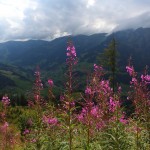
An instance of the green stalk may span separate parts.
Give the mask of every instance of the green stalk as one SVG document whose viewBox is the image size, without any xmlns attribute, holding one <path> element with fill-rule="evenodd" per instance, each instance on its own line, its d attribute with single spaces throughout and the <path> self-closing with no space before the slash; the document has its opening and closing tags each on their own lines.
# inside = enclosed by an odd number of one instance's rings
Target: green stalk
<svg viewBox="0 0 150 150">
<path fill-rule="evenodd" d="M 89 112 L 88 115 L 88 121 L 87 134 L 87 145 L 89 149 L 90 137 L 90 125 Z"/>
<path fill-rule="evenodd" d="M 138 139 L 139 135 L 138 130 L 138 123 L 137 123 L 136 136 L 136 150 L 139 150 L 138 146 L 139 148 L 138 140 L 139 142 L 139 137 Z"/>
<path fill-rule="evenodd" d="M 71 102 L 69 98 L 69 116 L 68 115 L 69 119 L 69 150 L 73 149 L 72 148 L 72 134 L 71 121 Z M 68 88 L 69 97 L 70 99 L 71 98 L 72 88 L 72 66 L 70 63 L 69 70 L 69 90 Z"/>
<path fill-rule="evenodd" d="M 72 148 L 72 135 L 71 122 L 71 114 L 70 101 L 69 103 L 69 150 L 73 149 Z"/>
</svg>

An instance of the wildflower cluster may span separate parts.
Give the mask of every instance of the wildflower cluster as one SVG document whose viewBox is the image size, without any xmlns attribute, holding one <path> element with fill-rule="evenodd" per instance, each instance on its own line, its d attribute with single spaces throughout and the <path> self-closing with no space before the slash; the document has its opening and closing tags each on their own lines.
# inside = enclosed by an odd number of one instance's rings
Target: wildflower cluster
<svg viewBox="0 0 150 150">
<path fill-rule="evenodd" d="M 133 90 L 133 92 L 130 92 L 129 95 L 128 99 L 132 100 L 134 104 L 135 108 L 135 113 L 136 113 L 139 118 L 140 116 L 138 115 L 142 115 L 141 117 L 143 117 L 143 109 L 144 111 L 144 113 L 147 114 L 149 113 L 150 95 L 149 97 L 150 93 L 148 87 L 149 83 L 150 84 L 149 80 L 150 82 L 150 75 L 147 74 L 147 71 L 144 72 L 146 73 L 141 75 L 141 79 L 138 78 L 138 74 L 135 72 L 133 67 L 128 66 L 126 67 L 127 69 L 127 73 L 130 67 L 130 71 L 131 69 L 132 71 L 133 72 L 128 74 L 132 77 L 131 83 L 130 81 L 131 86 L 130 86 Z"/>
<path fill-rule="evenodd" d="M 14 149 L 14 144 L 16 144 L 16 139 L 15 141 L 16 136 L 13 131 L 9 131 L 11 130 L 10 123 L 9 124 L 7 117 L 8 119 L 8 109 L 10 104 L 10 100 L 7 95 L 6 95 L 2 97 L 2 102 L 1 100 L 3 108 L 2 112 L 0 112 L 0 120 L 1 118 L 0 125 L 0 135 L 2 135 L 2 138 L 0 138 L 0 149 Z"/>
<path fill-rule="evenodd" d="M 2 101 L 3 106 L 5 107 L 9 106 L 10 102 L 10 98 L 9 100 L 8 96 L 3 96 Z"/>
<path fill-rule="evenodd" d="M 57 118 L 52 118 L 44 115 L 42 119 L 44 121 L 42 122 L 48 125 L 53 126 L 57 125 L 58 121 Z"/>
<path fill-rule="evenodd" d="M 68 43 L 67 52 L 66 54 L 68 58 L 66 59 L 66 63 L 69 65 L 76 65 L 78 61 L 77 60 L 76 51 L 74 46 L 72 42 L 73 41 L 69 41 Z"/>
<path fill-rule="evenodd" d="M 52 86 L 53 88 L 54 84 L 52 79 L 48 79 L 48 84 L 51 88 Z"/>
<path fill-rule="evenodd" d="M 105 72 L 102 66 L 95 64 L 93 66 L 93 71 L 87 80 L 87 84 L 83 93 L 78 92 L 74 92 L 75 83 L 74 68 L 77 63 L 76 49 L 70 40 L 68 43 L 66 54 L 67 59 L 66 60 L 67 67 L 66 80 L 64 91 L 61 91 L 60 97 L 60 101 L 54 105 L 55 98 L 53 91 L 56 86 L 51 78 L 48 79 L 46 83 L 49 95 L 44 99 L 42 95 L 43 85 L 39 68 L 38 66 L 35 72 L 35 79 L 32 92 L 28 100 L 29 107 L 20 109 L 24 109 L 20 117 L 20 128 L 21 134 L 19 135 L 24 143 L 22 149 L 67 149 L 71 150 L 76 149 L 102 149 L 110 150 L 114 149 L 127 150 L 138 149 L 149 150 L 150 146 L 150 105 L 150 90 L 149 92 L 150 76 L 146 71 L 140 75 L 135 71 L 133 66 L 130 65 L 126 67 L 127 71 L 131 77 L 130 86 L 131 89 L 127 96 L 127 102 L 131 101 L 135 112 L 129 116 L 127 116 L 122 103 L 122 99 L 123 99 L 121 86 L 116 87 L 115 92 L 111 85 L 111 80 L 105 80 Z M 11 123 L 7 121 L 8 111 L 7 113 L 10 104 L 10 100 L 6 94 L 2 99 L 2 111 L 0 114 L 1 119 L 0 124 L 0 149 L 16 149 L 9 143 L 13 142 L 14 136 L 8 136 L 8 131 L 10 131 Z"/>
</svg>

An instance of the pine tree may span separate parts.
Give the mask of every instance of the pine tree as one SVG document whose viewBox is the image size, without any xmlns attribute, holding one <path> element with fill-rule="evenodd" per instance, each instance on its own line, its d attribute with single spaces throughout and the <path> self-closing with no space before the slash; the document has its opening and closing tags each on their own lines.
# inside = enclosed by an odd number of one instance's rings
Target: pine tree
<svg viewBox="0 0 150 150">
<path fill-rule="evenodd" d="M 112 41 L 111 41 L 106 49 L 103 50 L 105 51 L 101 54 L 99 60 L 100 58 L 100 61 L 104 67 L 107 67 L 111 72 L 110 80 L 112 85 L 113 91 L 114 93 L 115 91 L 116 82 L 116 78 L 115 75 L 116 77 L 117 67 L 117 56 L 118 58 L 117 44 L 115 38 L 113 38 Z"/>
</svg>

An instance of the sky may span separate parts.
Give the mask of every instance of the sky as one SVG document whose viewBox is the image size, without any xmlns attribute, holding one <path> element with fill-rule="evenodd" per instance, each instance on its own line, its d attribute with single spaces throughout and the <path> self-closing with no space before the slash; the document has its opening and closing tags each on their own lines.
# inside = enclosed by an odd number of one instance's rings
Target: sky
<svg viewBox="0 0 150 150">
<path fill-rule="evenodd" d="M 36 39 L 51 40 L 61 36 L 70 35 L 76 35 L 81 34 L 90 35 L 96 33 L 111 33 L 117 31 L 131 28 L 136 29 L 140 27 L 150 27 L 150 0 L 0 0 L 0 42 L 12 40 L 21 40 Z"/>
</svg>

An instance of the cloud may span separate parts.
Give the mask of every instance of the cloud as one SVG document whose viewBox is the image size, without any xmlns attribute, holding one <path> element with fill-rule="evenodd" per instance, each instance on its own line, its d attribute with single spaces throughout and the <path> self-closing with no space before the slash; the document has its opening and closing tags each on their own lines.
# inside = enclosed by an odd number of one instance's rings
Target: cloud
<svg viewBox="0 0 150 150">
<path fill-rule="evenodd" d="M 136 29 L 141 27 L 148 28 L 150 27 L 150 11 L 148 12 L 142 13 L 142 14 L 135 17 L 133 17 L 126 19 L 126 22 L 120 22 L 120 24 L 113 30 L 115 31 L 127 29 L 129 28 Z"/>
<path fill-rule="evenodd" d="M 150 27 L 150 0 L 128 0 L 124 1 L 118 0 L 77 0 L 73 1 L 69 0 L 25 0 L 22 2 L 19 0 L 0 0 L 0 10 L 1 8 L 0 17 L 0 41 L 14 40 L 37 39 L 43 39 L 50 40 L 57 37 L 66 35 L 71 34 L 75 35 L 78 34 L 91 34 L 101 32 L 111 32 L 119 30 L 131 28 L 146 27 Z"/>
</svg>

